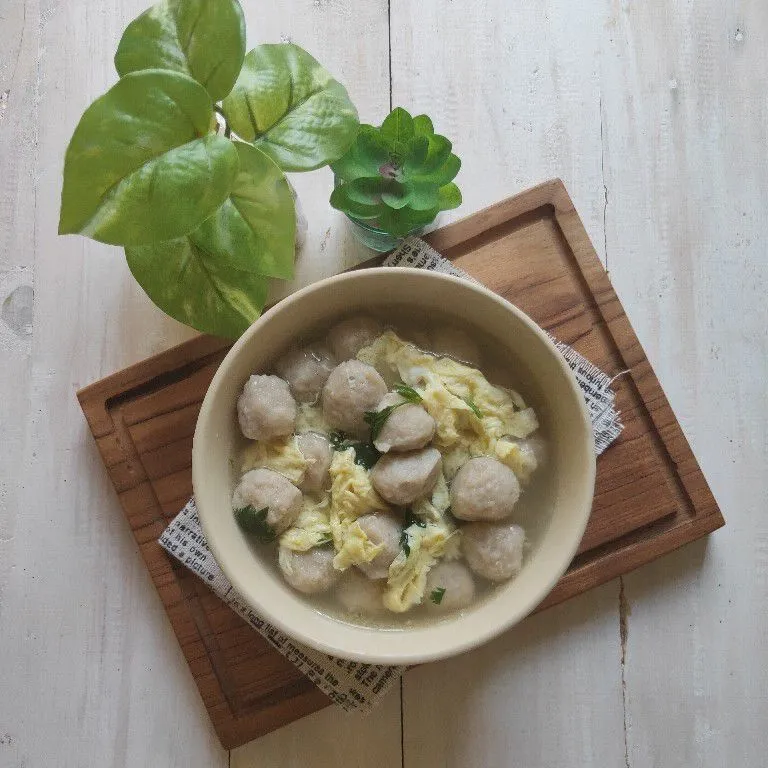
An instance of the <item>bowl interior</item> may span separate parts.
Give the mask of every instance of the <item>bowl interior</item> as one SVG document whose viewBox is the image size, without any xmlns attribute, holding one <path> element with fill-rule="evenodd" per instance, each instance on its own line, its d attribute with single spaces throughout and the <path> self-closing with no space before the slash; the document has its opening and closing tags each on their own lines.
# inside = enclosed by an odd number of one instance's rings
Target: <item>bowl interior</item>
<svg viewBox="0 0 768 768">
<path fill-rule="evenodd" d="M 468 649 L 492 637 L 530 613 L 555 584 L 570 563 L 583 534 L 591 507 L 595 469 L 592 433 L 583 397 L 565 361 L 541 330 L 526 315 L 492 293 L 460 279 L 421 270 L 399 269 L 368 269 L 331 278 L 294 294 L 263 315 L 235 344 L 217 371 L 201 408 L 193 446 L 193 484 L 201 521 L 211 550 L 234 587 L 259 615 L 306 644 L 336 656 L 377 663 L 408 664 L 445 657 Z M 236 524 L 231 509 L 231 492 L 237 479 L 233 471 L 240 439 L 236 416 L 236 401 L 249 374 L 268 370 L 271 361 L 297 337 L 305 337 L 326 326 L 333 318 L 395 304 L 413 306 L 425 315 L 454 310 L 457 324 L 467 323 L 481 329 L 498 347 L 498 354 L 520 364 L 536 394 L 536 408 L 548 425 L 549 452 L 553 464 L 550 521 L 518 577 L 494 590 L 490 597 L 468 610 L 433 623 L 395 629 L 384 629 L 343 622 L 318 610 L 289 587 L 265 559 L 254 555 L 251 545 Z"/>
</svg>

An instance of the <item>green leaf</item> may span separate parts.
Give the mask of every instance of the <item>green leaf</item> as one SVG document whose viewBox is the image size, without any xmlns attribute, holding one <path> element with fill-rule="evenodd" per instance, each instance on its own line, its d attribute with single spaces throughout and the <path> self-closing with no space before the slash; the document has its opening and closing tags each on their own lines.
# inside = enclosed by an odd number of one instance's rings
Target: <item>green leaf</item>
<svg viewBox="0 0 768 768">
<path fill-rule="evenodd" d="M 368 205 L 376 205 L 380 203 L 382 194 L 398 183 L 393 180 L 378 177 L 372 178 L 358 178 L 344 185 L 348 198 L 352 201 Z"/>
<path fill-rule="evenodd" d="M 434 128 L 431 119 L 426 115 L 418 115 L 413 118 L 414 135 L 419 136 L 430 136 L 434 134 Z"/>
<path fill-rule="evenodd" d="M 259 316 L 268 296 L 268 279 L 260 275 L 235 269 L 222 260 L 220 253 L 208 251 L 196 241 L 197 231 L 185 237 L 149 245 L 126 248 L 126 256 L 131 272 L 152 301 L 170 316 L 202 332 L 229 338 L 238 338 Z"/>
<path fill-rule="evenodd" d="M 201 224 L 195 233 L 195 242 L 208 253 L 218 254 L 222 262 L 240 270 L 286 279 L 292 278 L 295 250 L 295 206 L 290 187 L 284 174 L 270 158 L 251 145 L 236 141 L 235 146 L 239 159 L 239 169 L 230 196 L 214 215 Z"/>
<path fill-rule="evenodd" d="M 461 398 L 469 407 L 472 411 L 475 416 L 479 419 L 483 419 L 483 413 L 475 403 L 471 396 L 464 397 L 466 398 Z"/>
<path fill-rule="evenodd" d="M 381 194 L 381 199 L 384 204 L 393 209 L 401 209 L 409 203 L 410 193 L 406 186 L 394 180 L 389 180 L 384 191 Z"/>
<path fill-rule="evenodd" d="M 242 70 L 232 91 L 222 102 L 224 114 L 233 131 L 242 139 L 252 142 L 286 171 L 309 171 L 335 161 L 344 155 L 356 136 L 359 123 L 356 110 L 343 86 L 337 81 L 306 51 L 292 44 L 265 44 L 254 49 L 245 56 Z"/>
<path fill-rule="evenodd" d="M 410 207 L 417 211 L 429 210 L 438 207 L 439 203 L 439 189 L 434 183 L 428 182 L 410 182 L 408 188 L 410 193 L 409 200 Z"/>
<path fill-rule="evenodd" d="M 348 195 L 347 184 L 334 188 L 330 198 L 330 203 L 333 208 L 357 219 L 368 220 L 377 218 L 385 207 L 381 204 L 372 205 L 360 203 L 351 199 Z"/>
<path fill-rule="evenodd" d="M 239 526 L 246 532 L 256 537 L 259 542 L 264 544 L 273 542 L 276 538 L 276 533 L 267 522 L 268 507 L 257 510 L 251 505 L 234 510 L 234 515 Z"/>
<path fill-rule="evenodd" d="M 442 187 L 450 182 L 455 178 L 459 171 L 461 166 L 461 160 L 455 155 L 451 154 L 442 166 L 439 167 L 432 175 L 432 180 L 440 187 Z"/>
<path fill-rule="evenodd" d="M 362 177 L 373 177 L 379 175 L 381 166 L 389 161 L 389 151 L 384 140 L 380 135 L 378 130 L 368 125 L 361 125 L 356 139 L 345 155 L 331 166 L 337 178 L 347 181 Z"/>
<path fill-rule="evenodd" d="M 213 115 L 210 97 L 201 85 L 188 76 L 170 71 L 147 70 L 127 75 L 88 108 L 78 124 L 66 153 L 59 234 L 80 233 L 107 243 L 133 245 L 174 238 L 188 233 L 212 214 L 229 195 L 238 167 L 238 155 L 231 141 L 209 133 Z"/>
<path fill-rule="evenodd" d="M 404 172 L 408 178 L 417 178 L 425 180 L 431 180 L 431 175 L 435 173 L 447 160 L 451 154 L 452 144 L 447 138 L 438 135 L 427 136 L 428 146 L 428 150 L 426 156 L 417 163 L 413 163 L 410 157 L 406 157 L 404 165 Z"/>
<path fill-rule="evenodd" d="M 376 411 L 366 411 L 364 414 L 364 421 L 370 428 L 371 439 L 375 441 L 388 418 L 394 410 L 405 403 L 397 403 Z"/>
<path fill-rule="evenodd" d="M 446 591 L 446 587 L 438 587 L 433 590 L 430 594 L 430 599 L 434 604 L 439 605 L 442 601 L 444 595 Z"/>
<path fill-rule="evenodd" d="M 412 387 L 401 382 L 394 385 L 394 391 L 409 403 L 418 404 L 422 403 L 423 399 L 419 392 Z"/>
<path fill-rule="evenodd" d="M 439 211 L 435 208 L 424 211 L 417 211 L 408 207 L 398 210 L 385 208 L 378 217 L 377 224 L 378 228 L 396 237 L 401 238 L 433 221 Z"/>
<path fill-rule="evenodd" d="M 355 453 L 355 463 L 369 470 L 375 465 L 381 456 L 381 454 L 372 443 L 349 440 L 344 432 L 340 431 L 333 431 L 329 436 L 329 440 L 334 450 L 339 451 L 343 451 L 352 447 Z"/>
<path fill-rule="evenodd" d="M 387 116 L 382 124 L 380 131 L 384 139 L 393 144 L 400 143 L 407 143 L 414 135 L 414 126 L 412 116 L 404 109 L 398 106 Z"/>
<path fill-rule="evenodd" d="M 242 65 L 245 52 L 245 24 L 241 7 L 237 0 L 166 0 L 153 6 L 130 23 L 123 34 L 115 58 L 115 67 L 121 77 L 135 71 L 150 69 L 165 69 L 180 72 L 191 76 L 205 87 L 213 101 L 221 100 L 230 92 Z"/>
<path fill-rule="evenodd" d="M 404 166 L 416 168 L 422 165 L 425 161 L 427 157 L 430 145 L 430 141 L 428 137 L 424 136 L 414 136 L 408 143 L 404 161 Z"/>
<path fill-rule="evenodd" d="M 441 210 L 446 210 L 453 209 L 461 205 L 462 201 L 462 196 L 460 191 L 456 184 L 450 183 L 439 189 L 439 206 Z"/>
</svg>

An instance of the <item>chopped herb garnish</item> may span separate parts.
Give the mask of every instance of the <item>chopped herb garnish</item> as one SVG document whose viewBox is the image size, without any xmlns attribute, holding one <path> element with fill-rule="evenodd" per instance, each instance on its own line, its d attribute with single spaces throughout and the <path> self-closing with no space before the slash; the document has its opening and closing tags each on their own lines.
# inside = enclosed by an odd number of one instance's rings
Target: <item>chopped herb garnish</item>
<svg viewBox="0 0 768 768">
<path fill-rule="evenodd" d="M 394 390 L 406 401 L 415 404 L 420 404 L 423 400 L 422 396 L 413 388 L 403 383 L 398 383 L 394 385 Z"/>
<path fill-rule="evenodd" d="M 276 536 L 275 532 L 267 522 L 268 507 L 257 510 L 250 504 L 245 507 L 234 510 L 234 515 L 239 526 L 247 533 L 255 536 L 260 543 L 270 543 L 275 540 Z"/>
<path fill-rule="evenodd" d="M 355 463 L 369 470 L 375 465 L 381 456 L 381 454 L 372 443 L 362 442 L 355 442 L 351 444 L 355 452 Z"/>
<path fill-rule="evenodd" d="M 418 404 L 423 401 L 422 396 L 413 388 L 403 383 L 399 383 L 394 386 L 394 389 L 399 396 L 403 398 L 403 401 L 386 407 L 377 411 L 369 411 L 365 412 L 364 417 L 365 422 L 369 425 L 371 433 L 371 439 L 374 440 L 378 437 L 385 423 L 394 410 L 407 403 Z"/>
<path fill-rule="evenodd" d="M 405 552 L 406 556 L 410 555 L 409 537 L 407 532 L 407 528 L 404 527 L 402 530 L 400 540 L 400 545 L 404 552 Z"/>
<path fill-rule="evenodd" d="M 465 398 L 462 398 L 469 407 L 473 412 L 475 416 L 479 419 L 483 419 L 483 414 L 476 404 L 474 402 L 470 395 Z"/>
<path fill-rule="evenodd" d="M 377 411 L 369 411 L 365 412 L 364 417 L 365 422 L 369 425 L 371 434 L 371 439 L 375 441 L 386 421 L 394 410 L 404 403 L 398 403 L 387 407 Z"/>
<path fill-rule="evenodd" d="M 405 512 L 404 524 L 406 528 L 414 524 L 420 527 L 426 527 L 426 521 L 422 518 L 414 514 L 410 508 L 407 508 Z"/>
<path fill-rule="evenodd" d="M 440 587 L 433 590 L 430 595 L 430 599 L 434 604 L 439 605 L 442 601 L 444 595 L 447 589 L 443 587 Z"/>
<path fill-rule="evenodd" d="M 348 441 L 345 433 L 341 431 L 332 431 L 329 436 L 329 440 L 332 446 L 336 450 L 344 450 L 346 449 L 341 447 Z"/>
<path fill-rule="evenodd" d="M 415 515 L 409 507 L 405 512 L 404 521 L 404 526 L 401 534 L 400 543 L 401 548 L 405 551 L 406 556 L 410 555 L 410 548 L 409 537 L 407 530 L 410 526 L 415 525 L 422 528 L 426 527 L 426 522 L 421 518 Z"/>
<path fill-rule="evenodd" d="M 355 454 L 355 463 L 367 469 L 371 469 L 379 459 L 381 454 L 372 443 L 350 440 L 342 431 L 334 431 L 329 436 L 329 440 L 333 448 L 337 451 L 344 451 L 353 447 Z"/>
</svg>

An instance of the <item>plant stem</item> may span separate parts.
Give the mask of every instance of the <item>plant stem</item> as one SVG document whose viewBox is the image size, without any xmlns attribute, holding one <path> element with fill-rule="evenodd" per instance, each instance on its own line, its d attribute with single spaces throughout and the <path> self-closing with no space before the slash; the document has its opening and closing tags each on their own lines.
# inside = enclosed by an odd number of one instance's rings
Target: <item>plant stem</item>
<svg viewBox="0 0 768 768">
<path fill-rule="evenodd" d="M 219 104 L 214 104 L 214 111 L 220 116 L 222 121 L 219 125 L 223 124 L 224 131 L 224 135 L 227 139 L 231 137 L 231 129 L 227 121 L 222 109 Z"/>
</svg>

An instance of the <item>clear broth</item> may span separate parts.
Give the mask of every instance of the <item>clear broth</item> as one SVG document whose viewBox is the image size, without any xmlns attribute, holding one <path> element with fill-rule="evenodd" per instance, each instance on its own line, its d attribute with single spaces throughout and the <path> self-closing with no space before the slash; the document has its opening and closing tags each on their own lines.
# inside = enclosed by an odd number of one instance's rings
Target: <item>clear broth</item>
<svg viewBox="0 0 768 768">
<path fill-rule="evenodd" d="M 416 341 L 437 328 L 460 328 L 469 334 L 480 350 L 481 360 L 478 368 L 490 383 L 519 392 L 527 406 L 534 408 L 540 428 L 533 434 L 543 440 L 547 455 L 523 490 L 510 521 L 519 524 L 527 534 L 523 565 L 536 550 L 550 522 L 553 503 L 553 480 L 556 470 L 550 438 L 551 433 L 540 387 L 525 366 L 516 360 L 500 360 L 498 352 L 504 345 L 466 322 L 459 322 L 449 314 L 430 313 L 430 322 L 425 322 L 423 316 L 409 307 L 393 305 L 385 311 L 373 311 L 366 313 L 377 318 L 386 329 L 394 330 L 402 339 L 414 341 L 421 349 L 425 347 Z M 454 616 L 469 612 L 487 600 L 494 590 L 508 582 L 494 583 L 473 574 L 476 587 L 475 601 L 464 609 L 440 612 L 433 610 L 429 604 L 429 595 L 425 595 L 422 603 L 403 613 L 386 612 L 375 616 L 351 612 L 337 601 L 334 589 L 322 594 L 301 596 L 319 611 L 345 623 L 394 630 L 449 620 Z M 266 559 L 278 578 L 282 578 L 277 556 L 278 543 L 266 545 L 251 542 L 255 556 Z M 299 346 L 322 340 L 329 329 L 346 316 L 342 316 L 326 323 L 321 331 L 296 340 Z M 241 450 L 250 442 L 243 438 L 237 461 L 239 471 Z M 399 318 L 397 324 L 391 321 L 392 316 Z M 461 528 L 461 521 L 455 520 L 456 524 Z"/>
</svg>

